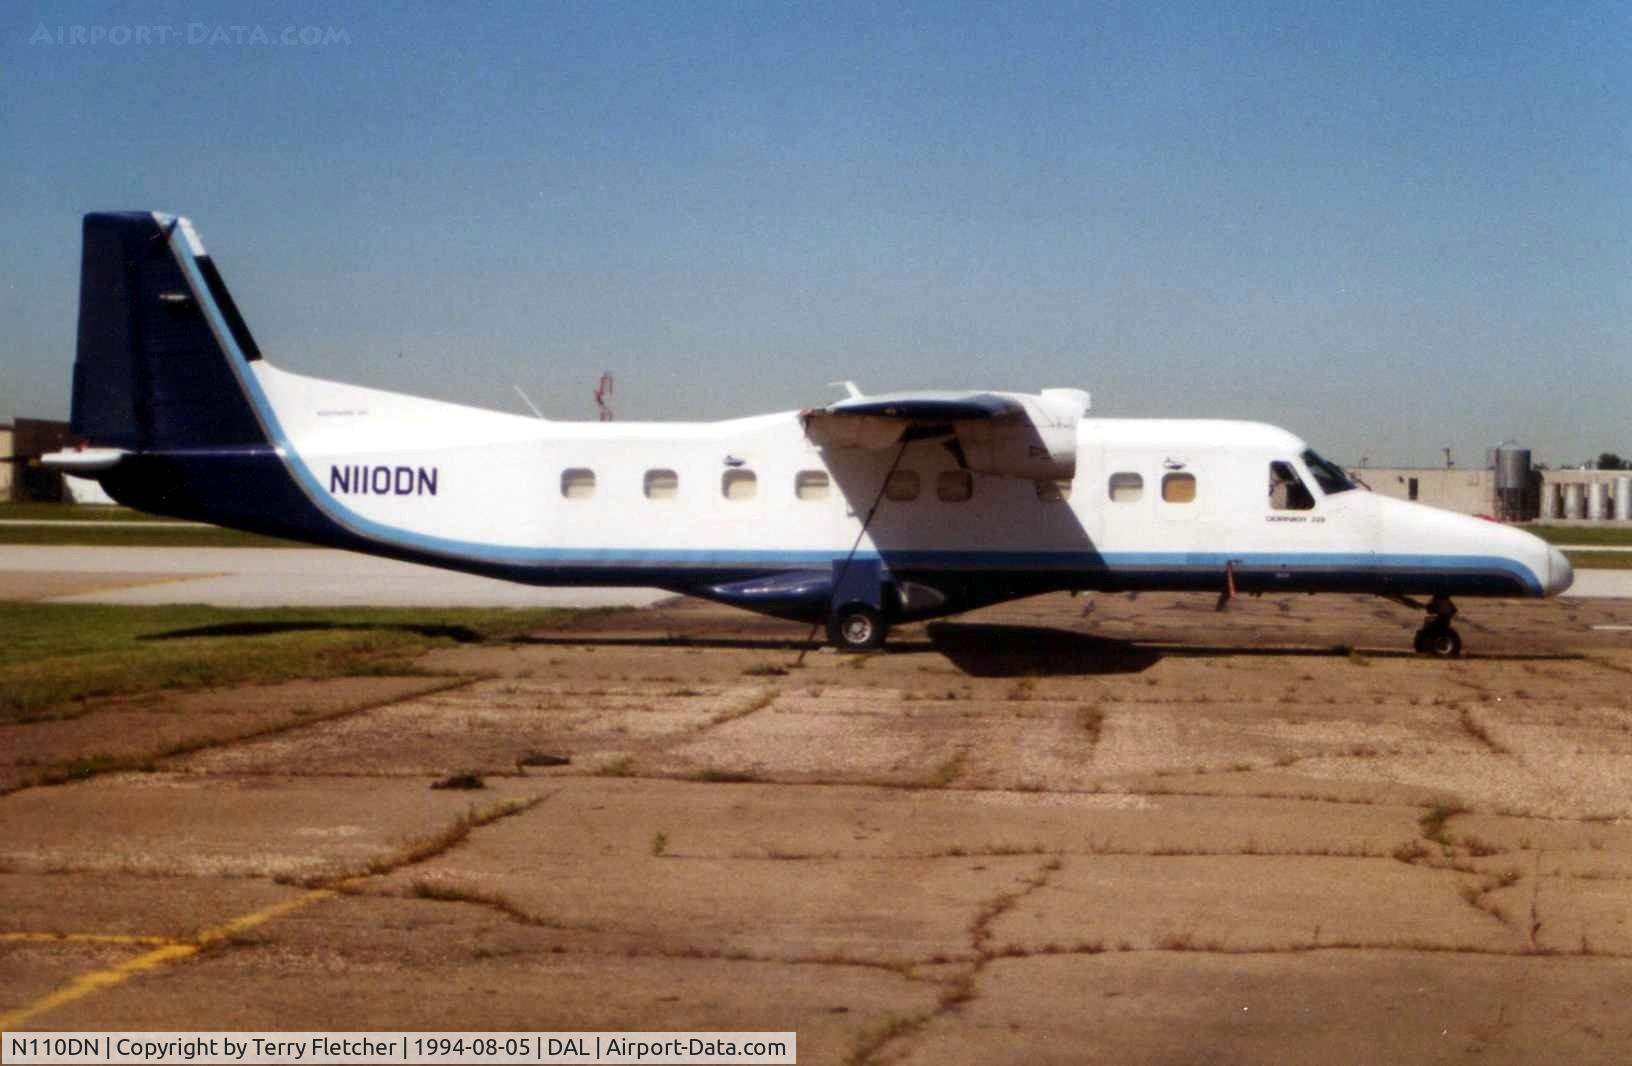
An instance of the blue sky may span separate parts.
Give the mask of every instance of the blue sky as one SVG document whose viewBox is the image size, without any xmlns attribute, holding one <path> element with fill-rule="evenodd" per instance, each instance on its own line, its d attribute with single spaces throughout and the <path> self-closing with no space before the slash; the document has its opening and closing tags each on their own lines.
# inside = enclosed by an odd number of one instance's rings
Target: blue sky
<svg viewBox="0 0 1632 1066">
<path fill-rule="evenodd" d="M 617 373 L 619 418 L 715 418 L 825 402 L 840 377 L 869 388 L 1085 386 L 1102 416 L 1242 416 L 1286 425 L 1341 461 L 1433 465 L 1447 444 L 1463 466 L 1511 436 L 1556 466 L 1632 444 L 1632 9 L 1621 5 L 1365 4 L 802 5 L 645 3 L 436 6 L 11 5 L 0 17 L 0 193 L 9 232 L 0 266 L 0 416 L 65 416 L 77 301 L 79 218 L 87 210 L 156 208 L 192 216 L 269 358 L 290 370 L 517 411 L 516 382 L 552 417 L 590 417 L 600 371 Z"/>
</svg>

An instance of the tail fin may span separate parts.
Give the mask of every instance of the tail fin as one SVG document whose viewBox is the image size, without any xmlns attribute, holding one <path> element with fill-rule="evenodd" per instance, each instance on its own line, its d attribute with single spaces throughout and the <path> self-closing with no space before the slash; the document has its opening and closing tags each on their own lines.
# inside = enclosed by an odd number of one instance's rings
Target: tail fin
<svg viewBox="0 0 1632 1066">
<path fill-rule="evenodd" d="M 71 423 L 73 431 L 97 444 L 139 452 L 265 445 L 268 437 L 245 394 L 240 375 L 261 355 L 216 269 L 186 219 L 154 213 L 96 213 L 85 216 L 77 351 L 73 379 Z"/>
</svg>

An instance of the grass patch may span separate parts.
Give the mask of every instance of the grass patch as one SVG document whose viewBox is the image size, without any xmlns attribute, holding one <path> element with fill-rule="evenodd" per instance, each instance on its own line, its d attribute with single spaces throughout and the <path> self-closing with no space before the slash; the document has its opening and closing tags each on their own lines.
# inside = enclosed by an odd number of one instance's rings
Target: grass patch
<svg viewBox="0 0 1632 1066">
<path fill-rule="evenodd" d="M 1494 753 L 1503 754 L 1511 754 L 1510 750 L 1491 735 L 1487 727 L 1474 716 L 1470 708 L 1463 706 L 1460 710 L 1459 721 L 1463 731 Z"/>
<path fill-rule="evenodd" d="M 1619 570 L 1632 569 L 1632 552 L 1610 552 L 1606 551 L 1588 552 L 1575 552 L 1567 551 L 1563 553 L 1576 569 Z"/>
<path fill-rule="evenodd" d="M 946 760 L 932 771 L 925 782 L 925 787 L 936 789 L 947 788 L 960 777 L 964 770 L 967 758 L 967 752 L 959 751 Z"/>
<path fill-rule="evenodd" d="M 474 771 L 456 774 L 434 783 L 430 787 L 434 790 L 480 790 L 486 787 L 484 779 Z"/>
<path fill-rule="evenodd" d="M 390 853 L 370 859 L 357 868 L 338 877 L 324 879 L 309 886 L 361 877 L 380 876 L 405 866 L 413 865 L 442 854 L 465 840 L 472 830 L 523 812 L 542 802 L 543 796 L 525 799 L 510 799 L 481 808 L 472 807 L 447 826 L 428 835 L 404 841 Z"/>
<path fill-rule="evenodd" d="M 1434 807 L 1420 818 L 1419 823 L 1422 837 L 1446 847 L 1453 846 L 1444 835 L 1445 826 L 1451 818 L 1458 814 L 1465 813 L 1465 808 L 1441 804 Z"/>
<path fill-rule="evenodd" d="M 560 755 L 535 751 L 530 751 L 517 759 L 517 767 L 551 767 L 569 765 L 572 757 L 565 755 Z"/>
<path fill-rule="evenodd" d="M 7 634 L 8 655 L 0 663 L 0 724 L 73 715 L 63 705 L 92 698 L 135 695 L 158 690 L 376 674 L 382 664 L 409 669 L 401 660 L 434 648 L 564 624 L 575 616 L 574 611 L 555 609 L 282 608 L 232 609 L 194 605 L 153 607 L 0 602 L 0 631 Z"/>
<path fill-rule="evenodd" d="M 0 526 L 0 544 L 62 546 L 235 547 L 309 547 L 302 543 L 203 524 L 175 526 L 176 519 L 115 506 L 38 503 L 0 503 L 0 520 L 45 523 L 50 525 Z"/>
<path fill-rule="evenodd" d="M 166 522 L 175 520 L 115 505 L 85 505 L 33 502 L 2 502 L 0 506 L 0 520 L 17 521 L 88 522 Z"/>
<path fill-rule="evenodd" d="M 596 772 L 597 776 L 619 778 L 631 777 L 635 775 L 634 757 L 625 755 L 608 762 L 600 767 Z"/>
<path fill-rule="evenodd" d="M 1097 706 L 1089 705 L 1080 705 L 1077 714 L 1078 723 L 1089 736 L 1090 744 L 1097 745 L 1101 739 L 1103 732 L 1105 716 L 1103 709 Z"/>
<path fill-rule="evenodd" d="M 442 902 L 459 902 L 492 908 L 523 925 L 548 928 L 554 928 L 554 924 L 524 910 L 507 898 L 463 884 L 416 878 L 408 890 L 416 898 Z"/>
<path fill-rule="evenodd" d="M 1573 544 L 1599 546 L 1625 546 L 1632 551 L 1632 528 L 1568 525 L 1555 525 L 1537 524 L 1518 527 L 1554 544 Z"/>
<path fill-rule="evenodd" d="M 156 772 L 157 764 L 151 755 L 126 756 L 102 754 L 88 756 L 77 757 L 46 769 L 37 778 L 39 783 L 52 785 L 87 779 L 102 773 L 127 771 Z"/>
<path fill-rule="evenodd" d="M 0 526 L 0 544 L 38 546 L 153 547 L 188 548 L 247 547 L 268 548 L 307 548 L 313 545 L 211 526 L 189 527 L 158 526 L 153 528 L 109 526 L 106 520 L 65 522 L 60 526 Z"/>
<path fill-rule="evenodd" d="M 893 1016 L 862 1034 L 844 1060 L 845 1066 L 869 1066 L 879 1061 L 879 1053 L 887 1044 L 915 1033 L 926 1025 L 931 1019 L 930 1014 L 915 1016 Z"/>
<path fill-rule="evenodd" d="M 708 722 L 709 727 L 720 725 L 756 712 L 770 706 L 776 700 L 776 694 L 772 689 L 759 692 L 753 699 L 741 707 L 722 712 L 711 717 Z"/>
<path fill-rule="evenodd" d="M 750 772 L 728 770 L 712 768 L 703 768 L 695 771 L 686 776 L 688 781 L 707 783 L 753 783 L 761 780 L 756 775 Z"/>
</svg>

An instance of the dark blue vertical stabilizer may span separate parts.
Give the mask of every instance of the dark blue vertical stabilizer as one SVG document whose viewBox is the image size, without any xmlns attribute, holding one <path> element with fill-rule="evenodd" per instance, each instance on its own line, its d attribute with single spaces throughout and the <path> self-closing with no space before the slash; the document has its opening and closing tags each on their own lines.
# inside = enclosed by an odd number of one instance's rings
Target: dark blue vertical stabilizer
<svg viewBox="0 0 1632 1066">
<path fill-rule="evenodd" d="M 178 262 L 170 240 L 179 221 L 150 213 L 98 213 L 85 216 L 77 351 L 73 377 L 72 424 L 74 432 L 96 444 L 138 451 L 265 447 L 267 439 L 228 360 L 259 358 L 258 351 L 208 256 L 196 255 L 203 292 L 197 292 Z M 237 354 L 225 350 L 199 303 L 211 300 Z"/>
<path fill-rule="evenodd" d="M 116 501 L 145 511 L 311 541 L 353 546 L 359 538 L 335 528 L 299 487 L 272 444 L 273 412 L 257 417 L 250 366 L 261 355 L 210 259 L 185 220 L 155 213 L 98 213 L 85 216 L 78 342 L 73 379 L 72 420 L 74 431 L 94 444 L 127 451 L 117 464 L 96 474 L 103 487 Z"/>
</svg>

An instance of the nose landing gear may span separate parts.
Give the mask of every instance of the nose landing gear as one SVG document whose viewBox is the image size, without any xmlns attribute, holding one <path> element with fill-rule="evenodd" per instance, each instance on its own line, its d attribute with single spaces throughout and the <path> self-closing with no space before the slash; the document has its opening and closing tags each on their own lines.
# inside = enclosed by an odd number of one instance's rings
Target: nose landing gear
<svg viewBox="0 0 1632 1066">
<path fill-rule="evenodd" d="M 1414 648 L 1418 653 L 1440 658 L 1454 658 L 1460 655 L 1462 644 L 1460 636 L 1450 623 L 1458 611 L 1448 596 L 1436 595 L 1425 605 L 1405 597 L 1393 597 L 1407 606 L 1427 611 L 1428 618 L 1414 636 Z"/>
</svg>

